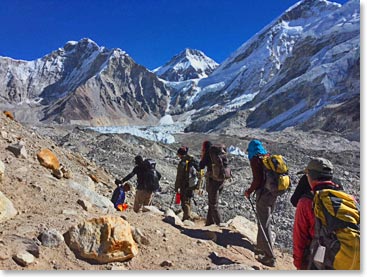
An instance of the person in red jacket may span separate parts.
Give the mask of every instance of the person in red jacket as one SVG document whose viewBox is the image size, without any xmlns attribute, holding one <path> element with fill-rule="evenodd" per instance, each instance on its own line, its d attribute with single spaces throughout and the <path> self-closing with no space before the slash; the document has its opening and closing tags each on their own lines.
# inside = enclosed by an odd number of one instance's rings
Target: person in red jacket
<svg viewBox="0 0 367 277">
<path fill-rule="evenodd" d="M 293 263 L 298 270 L 309 269 L 316 269 L 310 260 L 310 245 L 314 235 L 315 216 L 313 210 L 313 197 L 305 196 L 299 199 L 296 205 L 296 211 L 293 232 Z M 341 189 L 340 186 L 332 182 L 333 174 L 333 166 L 331 162 L 324 158 L 313 158 L 308 164 L 304 171 L 311 189 L 312 193 L 320 189 L 330 188 L 335 189 Z"/>
</svg>

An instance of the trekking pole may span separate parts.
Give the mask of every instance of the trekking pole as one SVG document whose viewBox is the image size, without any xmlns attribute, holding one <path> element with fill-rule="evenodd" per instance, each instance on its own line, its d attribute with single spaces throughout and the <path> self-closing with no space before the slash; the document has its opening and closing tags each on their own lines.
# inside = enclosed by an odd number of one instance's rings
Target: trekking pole
<svg viewBox="0 0 367 277">
<path fill-rule="evenodd" d="M 270 243 L 264 229 L 258 215 L 250 198 L 250 196 L 248 199 L 256 216 L 258 222 L 261 230 L 264 236 L 270 250 L 274 258 L 275 256 L 274 254 Z"/>
<path fill-rule="evenodd" d="M 173 193 L 173 196 L 171 201 L 170 208 L 171 208 L 175 198 L 175 193 Z"/>
</svg>

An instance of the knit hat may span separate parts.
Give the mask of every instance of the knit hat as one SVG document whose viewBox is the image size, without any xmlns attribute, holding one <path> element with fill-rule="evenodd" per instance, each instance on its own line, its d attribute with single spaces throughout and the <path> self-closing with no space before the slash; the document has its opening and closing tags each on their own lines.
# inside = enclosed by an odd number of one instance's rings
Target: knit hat
<svg viewBox="0 0 367 277">
<path fill-rule="evenodd" d="M 325 158 L 317 157 L 318 158 L 313 158 L 308 164 L 306 168 L 304 169 L 304 173 L 310 175 L 312 179 L 328 178 L 332 179 L 333 173 L 333 166 L 331 162 Z"/>
<path fill-rule="evenodd" d="M 181 146 L 177 151 L 177 154 L 181 155 L 185 155 L 189 152 L 188 151 L 189 148 L 185 146 Z"/>
</svg>

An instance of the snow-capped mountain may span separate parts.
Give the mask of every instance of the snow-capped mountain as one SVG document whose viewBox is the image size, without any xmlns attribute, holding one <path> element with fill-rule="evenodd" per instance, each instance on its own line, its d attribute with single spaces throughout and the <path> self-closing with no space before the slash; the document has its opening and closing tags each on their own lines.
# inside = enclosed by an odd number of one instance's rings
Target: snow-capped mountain
<svg viewBox="0 0 367 277">
<path fill-rule="evenodd" d="M 123 51 L 119 49 L 109 50 L 98 45 L 90 39 L 83 39 L 78 42 L 70 41 L 63 47 L 35 61 L 21 61 L 8 58 L 0 57 L 0 105 L 15 111 L 18 120 L 29 122 L 48 122 L 71 123 L 91 125 L 109 125 L 114 124 L 125 125 L 130 122 L 137 123 L 158 122 L 160 117 L 164 115 L 168 105 L 168 97 L 169 93 L 164 84 L 155 75 L 145 68 L 137 64 Z"/>
<path fill-rule="evenodd" d="M 0 57 L 0 106 L 15 111 L 18 121 L 37 122 L 52 122 L 107 126 L 111 125 L 154 124 L 165 114 L 177 115 L 188 112 L 189 131 L 208 131 L 228 128 L 232 124 L 249 127 L 279 130 L 292 126 L 308 129 L 319 129 L 341 133 L 349 133 L 351 137 L 359 137 L 360 113 L 360 4 L 358 0 L 351 0 L 342 6 L 325 0 L 303 0 L 291 7 L 241 46 L 219 65 L 200 51 L 187 49 L 177 55 L 168 63 L 152 72 L 134 62 L 128 54 L 119 49 L 107 49 L 86 38 L 78 42 L 69 42 L 63 47 L 42 58 L 29 62 Z"/>
<path fill-rule="evenodd" d="M 154 73 L 164 80 L 177 82 L 178 81 L 185 81 L 187 80 L 204 78 L 210 75 L 219 65 L 212 59 L 206 56 L 202 51 L 191 49 L 186 49 L 175 56 L 168 62 L 165 65 L 153 70 Z"/>
<path fill-rule="evenodd" d="M 280 130 L 290 126 L 316 126 L 321 129 L 330 129 L 327 113 L 344 120 L 332 130 L 341 132 L 351 128 L 359 128 L 359 98 L 360 24 L 360 5 L 358 0 L 351 0 L 344 5 L 321 0 L 305 0 L 294 5 L 240 47 L 207 78 L 202 79 L 190 91 L 193 96 L 189 101 L 193 103 L 190 109 L 199 109 L 195 123 L 188 129 L 206 131 L 216 127 L 221 122 L 245 114 L 247 119 L 243 119 L 246 126 L 264 128 L 270 130 Z M 350 108 L 341 108 L 346 104 Z"/>
</svg>

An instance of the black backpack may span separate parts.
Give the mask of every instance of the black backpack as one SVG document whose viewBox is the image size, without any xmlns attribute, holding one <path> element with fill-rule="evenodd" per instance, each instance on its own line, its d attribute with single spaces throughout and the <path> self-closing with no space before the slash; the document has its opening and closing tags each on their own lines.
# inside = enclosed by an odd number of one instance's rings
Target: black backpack
<svg viewBox="0 0 367 277">
<path fill-rule="evenodd" d="M 156 162 L 152 159 L 145 159 L 143 162 L 143 181 L 145 191 L 154 192 L 160 189 L 159 181 L 159 177 L 157 172 L 155 168 L 156 166 Z"/>
<path fill-rule="evenodd" d="M 232 177 L 231 173 L 231 169 L 228 166 L 229 163 L 225 146 L 221 144 L 219 145 L 214 145 L 210 147 L 209 152 L 210 157 L 212 164 L 212 175 L 210 176 L 213 180 L 217 181 L 222 182 Z"/>
</svg>

